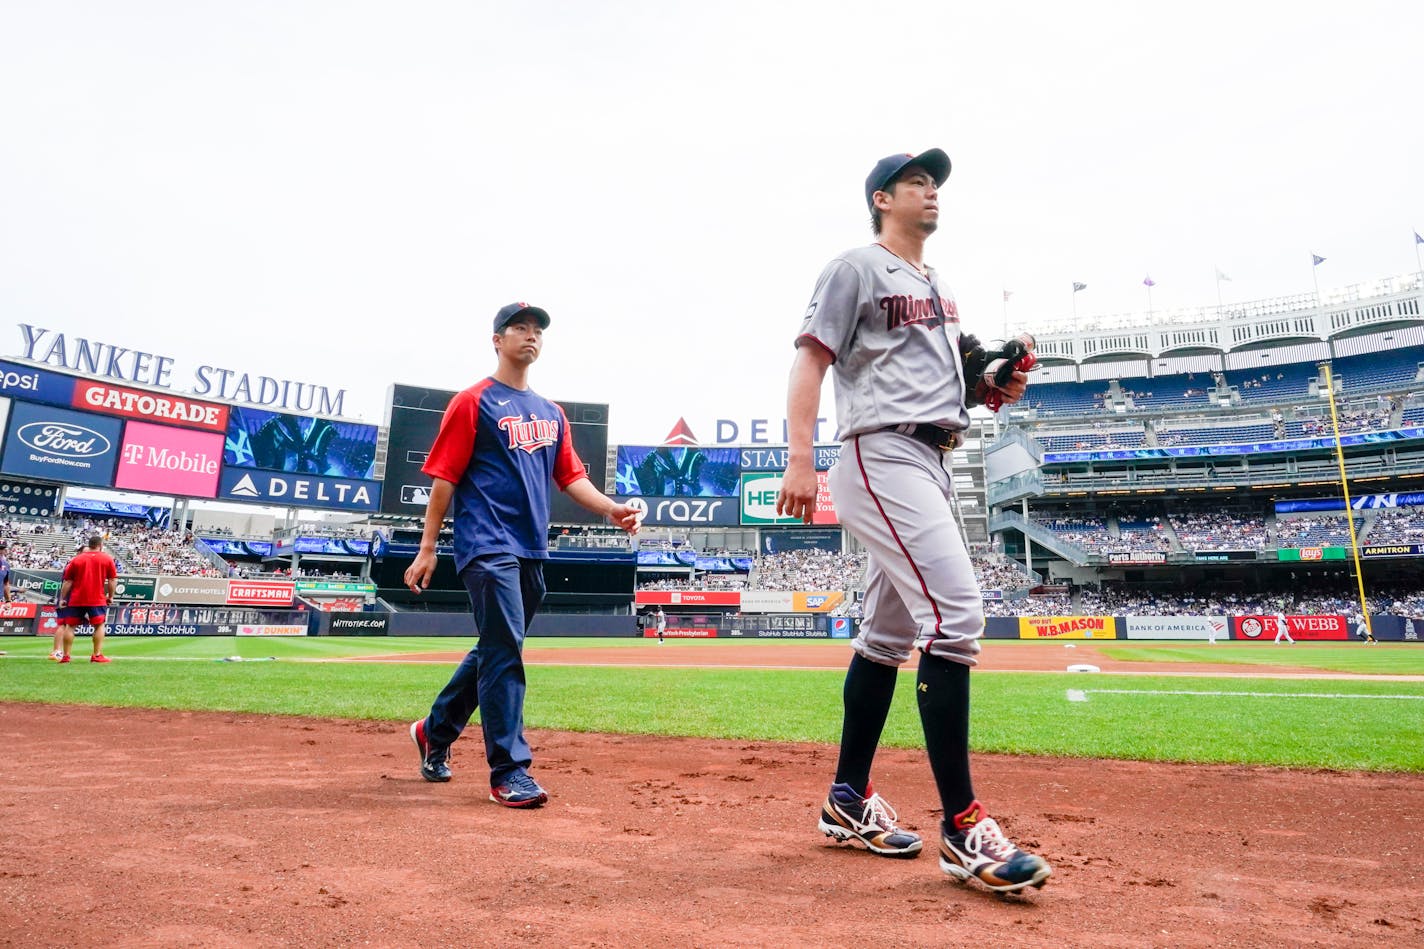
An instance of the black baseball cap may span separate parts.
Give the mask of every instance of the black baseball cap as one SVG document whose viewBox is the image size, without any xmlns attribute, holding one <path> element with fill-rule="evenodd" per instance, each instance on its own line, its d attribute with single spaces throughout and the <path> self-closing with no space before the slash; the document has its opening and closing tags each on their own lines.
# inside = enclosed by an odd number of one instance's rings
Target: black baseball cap
<svg viewBox="0 0 1424 949">
<path fill-rule="evenodd" d="M 873 208 L 873 193 L 886 189 L 908 165 L 917 165 L 929 172 L 938 188 L 949 177 L 951 170 L 951 162 L 944 150 L 933 148 L 918 155 L 905 153 L 888 156 L 878 161 L 865 181 L 865 196 L 868 207 Z"/>
<path fill-rule="evenodd" d="M 547 312 L 541 308 L 532 306 L 522 302 L 514 302 L 503 307 L 498 311 L 493 324 L 493 331 L 498 334 L 510 323 L 524 314 L 532 315 L 539 323 L 541 328 L 547 328 L 550 323 L 550 318 Z"/>
</svg>

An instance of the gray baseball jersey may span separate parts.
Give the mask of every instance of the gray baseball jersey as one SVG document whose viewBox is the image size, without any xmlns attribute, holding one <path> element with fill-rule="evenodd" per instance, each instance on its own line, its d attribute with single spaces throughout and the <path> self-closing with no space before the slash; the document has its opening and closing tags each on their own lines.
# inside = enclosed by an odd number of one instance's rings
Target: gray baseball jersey
<svg viewBox="0 0 1424 949">
<path fill-rule="evenodd" d="M 932 268 L 927 278 L 879 243 L 847 251 L 833 260 L 820 276 L 796 340 L 798 347 L 812 341 L 832 355 L 839 440 L 905 423 L 928 423 L 952 430 L 965 430 L 969 424 L 958 348 L 959 320 L 953 296 L 939 288 Z"/>
</svg>

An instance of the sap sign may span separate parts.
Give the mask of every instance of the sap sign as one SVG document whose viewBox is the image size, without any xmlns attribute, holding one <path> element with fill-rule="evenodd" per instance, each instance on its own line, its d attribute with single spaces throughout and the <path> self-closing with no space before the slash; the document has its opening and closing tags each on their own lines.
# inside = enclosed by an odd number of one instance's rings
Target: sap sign
<svg viewBox="0 0 1424 949">
<path fill-rule="evenodd" d="M 35 402 L 43 402 L 66 406 L 70 406 L 75 386 L 74 378 L 6 361 L 0 361 L 0 395 Z"/>
<path fill-rule="evenodd" d="M 109 487 L 117 460 L 122 424 L 117 420 L 61 409 L 16 402 L 11 407 L 7 438 L 0 469 L 9 474 L 30 476 L 52 481 Z"/>
<path fill-rule="evenodd" d="M 639 512 L 641 523 L 651 526 L 701 525 L 728 526 L 739 524 L 739 513 L 736 498 L 659 497 L 625 496 L 619 495 L 615 500 L 629 505 Z"/>
<path fill-rule="evenodd" d="M 377 509 L 380 499 L 380 482 L 225 467 L 221 475 L 219 498 L 286 507 L 373 511 Z"/>
</svg>

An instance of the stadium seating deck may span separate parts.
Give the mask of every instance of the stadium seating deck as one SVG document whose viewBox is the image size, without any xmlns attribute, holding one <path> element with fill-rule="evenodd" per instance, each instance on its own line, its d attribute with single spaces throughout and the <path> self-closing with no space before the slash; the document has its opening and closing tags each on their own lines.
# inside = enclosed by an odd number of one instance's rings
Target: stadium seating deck
<svg viewBox="0 0 1424 949">
<path fill-rule="evenodd" d="M 1101 448 L 1129 448 L 1142 447 L 1147 439 L 1143 430 L 1131 430 L 1129 431 L 1098 431 L 1058 432 L 1034 436 L 1047 451 L 1058 451 L 1090 450 Z"/>
<path fill-rule="evenodd" d="M 1160 446 L 1220 444 L 1241 443 L 1268 441 L 1276 437 L 1276 431 L 1274 425 L 1268 422 L 1239 425 L 1226 424 L 1207 427 L 1165 428 L 1157 433 L 1157 441 Z"/>
<path fill-rule="evenodd" d="M 1190 380 L 1185 373 L 1151 377 L 1123 378 L 1118 382 L 1124 395 L 1130 397 L 1135 411 L 1179 410 L 1196 407 L 1207 408 L 1210 404 L 1209 395 L 1212 387 L 1210 377 L 1196 374 Z"/>
<path fill-rule="evenodd" d="M 1418 375 L 1420 362 L 1424 362 L 1424 348 L 1418 346 L 1341 358 L 1333 361 L 1332 372 L 1339 377 L 1341 390 L 1345 392 L 1373 391 L 1392 388 L 1405 388 L 1415 381 Z"/>
<path fill-rule="evenodd" d="M 1318 374 L 1318 367 L 1313 363 L 1293 363 L 1253 369 L 1228 370 L 1225 374 L 1228 384 L 1235 387 L 1241 402 L 1258 404 L 1298 402 L 1309 398 L 1310 380 Z"/>
<path fill-rule="evenodd" d="M 1011 413 L 1018 414 L 1020 409 L 1036 409 L 1039 415 L 1082 415 L 1103 413 L 1104 409 L 1102 397 L 1107 390 L 1107 382 L 1078 383 L 1074 382 L 1036 384 L 1031 387 L 1027 396 Z"/>
</svg>

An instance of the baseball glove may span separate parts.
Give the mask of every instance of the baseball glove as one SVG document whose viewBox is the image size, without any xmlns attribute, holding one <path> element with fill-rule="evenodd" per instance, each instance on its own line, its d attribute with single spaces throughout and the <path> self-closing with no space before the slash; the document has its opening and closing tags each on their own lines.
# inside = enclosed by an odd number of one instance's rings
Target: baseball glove
<svg viewBox="0 0 1424 949">
<path fill-rule="evenodd" d="M 983 404 L 992 411 L 998 411 L 1003 405 L 1001 388 L 1010 382 L 1015 371 L 1027 372 L 1033 369 L 1037 362 L 1034 352 L 1035 341 L 1032 335 L 1026 333 L 1002 343 L 999 348 L 991 350 L 985 348 L 976 336 L 963 333 L 958 341 L 966 385 L 966 409 Z"/>
</svg>

